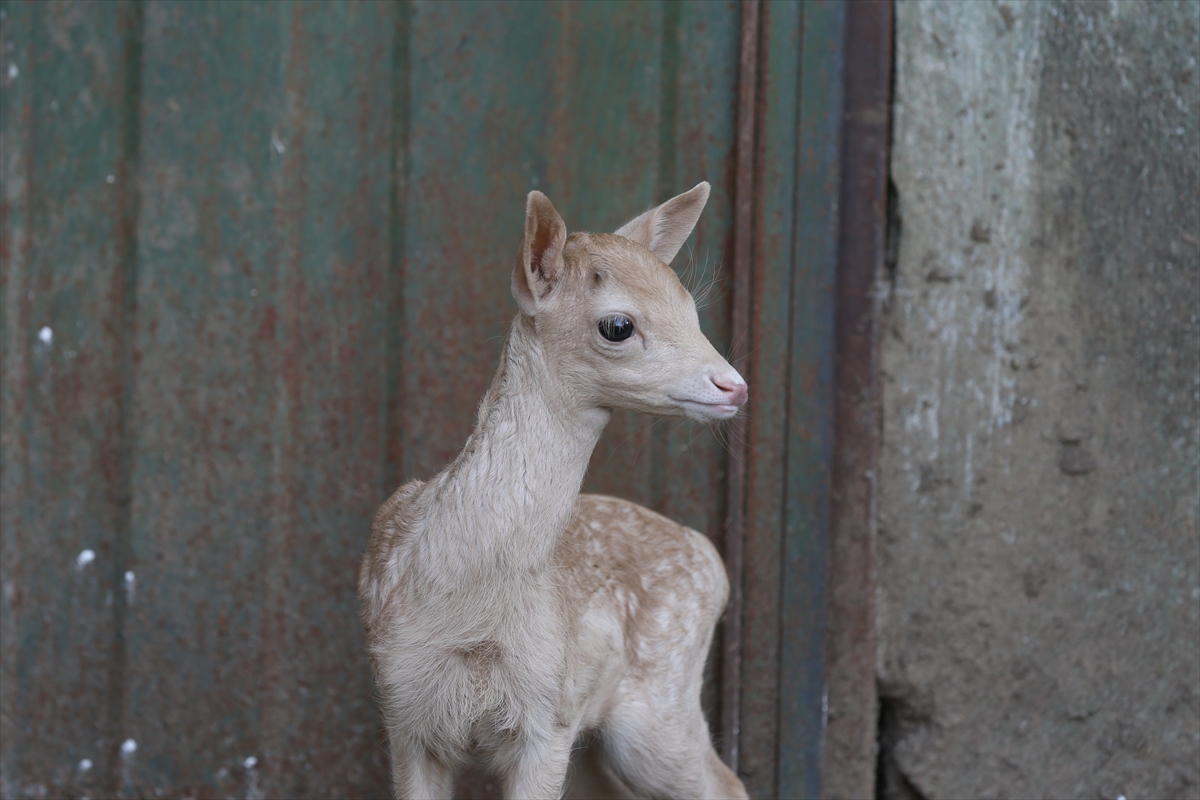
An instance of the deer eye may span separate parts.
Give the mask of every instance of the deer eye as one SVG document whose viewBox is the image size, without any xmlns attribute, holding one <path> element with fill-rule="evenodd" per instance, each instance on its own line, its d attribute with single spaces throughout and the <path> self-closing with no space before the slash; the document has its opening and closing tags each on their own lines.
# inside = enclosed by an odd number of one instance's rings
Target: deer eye
<svg viewBox="0 0 1200 800">
<path fill-rule="evenodd" d="M 599 322 L 598 328 L 601 335 L 608 341 L 619 342 L 627 339 L 634 333 L 634 325 L 629 318 L 617 315 L 603 319 Z"/>
</svg>

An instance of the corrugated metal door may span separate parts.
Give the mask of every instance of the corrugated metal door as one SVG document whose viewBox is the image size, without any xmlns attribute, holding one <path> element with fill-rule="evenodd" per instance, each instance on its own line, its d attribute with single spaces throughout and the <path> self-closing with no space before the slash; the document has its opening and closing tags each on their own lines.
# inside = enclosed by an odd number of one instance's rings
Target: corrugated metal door
<svg viewBox="0 0 1200 800">
<path fill-rule="evenodd" d="M 528 189 L 545 190 L 573 230 L 611 230 L 629 216 L 706 178 L 715 189 L 697 232 L 675 265 L 697 286 L 717 279 L 724 289 L 700 314 L 706 333 L 744 367 L 754 396 L 748 421 L 720 434 L 686 424 L 618 414 L 595 453 L 586 488 L 637 500 L 707 533 L 727 550 L 736 596 L 706 698 L 715 730 L 755 796 L 814 794 L 821 728 L 821 626 L 830 434 L 832 287 L 836 242 L 843 7 L 835 3 L 390 3 L 12 2 L 0 2 L 3 366 L 0 795 L 385 796 L 387 762 L 357 619 L 355 576 L 374 508 L 404 479 L 431 476 L 462 447 L 514 308 L 507 288 Z"/>
</svg>

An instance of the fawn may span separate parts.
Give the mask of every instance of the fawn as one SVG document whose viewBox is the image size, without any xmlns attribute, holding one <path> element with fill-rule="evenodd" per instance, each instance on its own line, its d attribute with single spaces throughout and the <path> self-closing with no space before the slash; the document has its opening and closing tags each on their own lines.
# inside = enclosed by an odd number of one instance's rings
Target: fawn
<svg viewBox="0 0 1200 800">
<path fill-rule="evenodd" d="M 607 234 L 571 233 L 546 196 L 534 190 L 527 197 L 523 242 L 511 279 L 518 308 L 491 385 L 481 402 L 476 427 L 458 457 L 432 480 L 403 485 L 377 512 L 359 580 L 363 621 L 390 745 L 394 791 L 398 798 L 450 797 L 457 772 L 467 763 L 485 763 L 499 774 L 507 798 L 557 798 L 562 794 L 572 748 L 582 733 L 597 735 L 609 767 L 638 795 L 745 799 L 745 788 L 714 751 L 699 703 L 703 668 L 715 624 L 727 600 L 728 584 L 721 558 L 707 538 L 641 506 L 620 499 L 578 493 L 592 452 L 614 408 L 711 421 L 732 418 L 747 398 L 746 383 L 702 334 L 693 300 L 669 265 L 695 225 L 710 193 L 704 182 Z"/>
</svg>

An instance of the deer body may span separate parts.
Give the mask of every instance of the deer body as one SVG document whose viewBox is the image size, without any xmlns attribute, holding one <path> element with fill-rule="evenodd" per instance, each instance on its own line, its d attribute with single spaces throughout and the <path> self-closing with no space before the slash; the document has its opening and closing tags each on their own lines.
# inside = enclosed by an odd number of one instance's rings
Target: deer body
<svg viewBox="0 0 1200 800">
<path fill-rule="evenodd" d="M 720 557 L 706 538 L 642 507 L 618 499 L 578 494 L 589 458 L 614 407 L 715 419 L 730 416 L 745 399 L 745 384 L 700 334 L 694 306 L 666 264 L 690 232 L 709 192 L 705 183 L 631 222 L 615 235 L 574 234 L 570 238 L 548 199 L 531 192 L 524 241 L 512 284 L 522 313 L 514 320 L 496 375 L 480 407 L 477 426 L 459 456 L 433 480 L 405 484 L 378 511 L 360 577 L 363 618 L 390 742 L 394 790 L 399 798 L 450 797 L 456 772 L 469 761 L 485 761 L 502 775 L 506 797 L 560 797 L 572 749 L 581 733 L 598 732 L 611 768 L 639 793 L 656 796 L 746 797 L 739 781 L 715 756 L 699 704 L 704 659 L 729 589 Z"/>
</svg>

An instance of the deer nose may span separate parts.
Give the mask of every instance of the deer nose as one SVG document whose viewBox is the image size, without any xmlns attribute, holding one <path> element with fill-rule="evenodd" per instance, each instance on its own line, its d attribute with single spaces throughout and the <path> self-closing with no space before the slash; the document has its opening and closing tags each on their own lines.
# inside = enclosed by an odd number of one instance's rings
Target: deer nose
<svg viewBox="0 0 1200 800">
<path fill-rule="evenodd" d="M 724 394 L 729 395 L 724 401 L 731 405 L 741 405 L 746 401 L 748 393 L 747 385 L 743 382 L 736 382 L 726 377 L 714 378 L 710 381 Z"/>
</svg>

